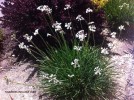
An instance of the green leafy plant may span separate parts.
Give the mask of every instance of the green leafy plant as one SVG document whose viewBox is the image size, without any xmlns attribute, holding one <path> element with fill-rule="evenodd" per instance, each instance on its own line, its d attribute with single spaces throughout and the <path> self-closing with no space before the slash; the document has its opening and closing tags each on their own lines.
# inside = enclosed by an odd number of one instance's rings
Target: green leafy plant
<svg viewBox="0 0 134 100">
<path fill-rule="evenodd" d="M 126 22 L 130 22 L 134 21 L 133 18 L 134 20 L 134 1 L 132 0 L 109 0 L 104 7 L 104 10 L 106 14 L 108 20 L 112 27 L 116 27 L 121 24 L 124 24 Z"/>
<path fill-rule="evenodd" d="M 56 51 L 49 52 L 50 56 L 50 58 L 45 58 L 40 61 L 41 62 L 40 67 L 40 72 L 43 78 L 42 81 L 44 88 L 58 100 L 109 100 L 111 95 L 113 95 L 114 89 L 114 83 L 112 79 L 112 75 L 113 73 L 112 69 L 109 65 L 109 61 L 100 53 L 100 49 L 95 47 L 83 46 L 80 51 L 70 49 L 69 47 L 63 47 Z"/>
<path fill-rule="evenodd" d="M 56 47 L 51 46 L 43 37 L 40 33 L 40 29 L 36 29 L 33 35 L 26 34 L 22 37 L 29 43 L 27 44 L 23 42 L 19 43 L 19 48 L 25 50 L 29 53 L 38 61 L 39 65 L 39 73 L 42 79 L 42 86 L 54 99 L 61 100 L 95 100 L 112 99 L 109 97 L 114 95 L 114 82 L 112 79 L 112 75 L 114 74 L 109 62 L 107 54 L 108 55 L 109 53 L 108 48 L 100 48 L 95 46 L 96 39 L 95 41 L 94 35 L 97 29 L 96 24 L 92 21 L 90 21 L 90 14 L 92 14 L 94 10 L 88 7 L 85 12 L 89 16 L 89 20 L 87 20 L 81 15 L 80 14 L 76 16 L 74 21 L 72 21 L 70 17 L 70 22 L 66 22 L 63 27 L 63 23 L 60 23 L 60 21 L 55 21 L 51 15 L 52 9 L 47 5 L 43 5 L 36 8 L 39 10 L 43 13 L 46 13 L 51 23 L 50 23 L 49 27 L 51 31 L 52 32 L 46 33 L 47 37 L 45 38 L 48 38 L 55 39 L 55 43 L 58 44 L 58 49 L 56 45 Z M 43 43 L 46 47 L 47 45 L 47 50 L 43 51 L 44 50 L 38 48 L 38 45 L 34 44 L 33 39 L 37 37 L 40 38 L 42 45 Z M 73 46 L 68 45 L 68 41 L 66 41 L 66 33 L 65 29 L 70 32 L 71 35 L 72 33 L 71 45 Z M 68 4 L 64 6 L 64 11 L 69 11 L 72 7 Z M 90 37 L 91 39 L 92 37 L 94 46 L 89 46 L 90 42 Z M 75 32 L 75 27 L 79 28 Z M 35 54 L 39 55 L 40 56 L 36 56 Z M 80 27 L 77 26 L 80 25 Z"/>
</svg>

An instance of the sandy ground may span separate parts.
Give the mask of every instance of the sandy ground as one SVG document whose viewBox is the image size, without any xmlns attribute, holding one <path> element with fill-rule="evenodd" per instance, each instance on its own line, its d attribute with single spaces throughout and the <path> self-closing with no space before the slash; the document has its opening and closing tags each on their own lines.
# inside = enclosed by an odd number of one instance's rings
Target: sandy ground
<svg viewBox="0 0 134 100">
<path fill-rule="evenodd" d="M 9 33 L 11 33 L 11 31 L 7 29 L 3 29 L 4 34 L 6 37 L 4 41 L 3 42 L 3 52 L 0 57 L 0 100 L 46 100 L 48 99 L 41 98 L 40 95 L 42 95 L 42 90 L 39 89 L 39 87 L 40 83 L 38 78 L 37 77 L 37 73 L 35 73 L 33 77 L 28 81 L 27 80 L 32 72 L 34 71 L 33 63 L 29 62 L 25 63 L 22 61 L 20 62 L 16 62 L 15 63 L 16 59 L 12 53 L 12 47 L 13 47 L 15 43 L 12 43 L 11 36 Z"/>
<path fill-rule="evenodd" d="M 116 94 L 117 100 L 134 100 L 134 76 L 133 78 L 134 74 L 134 65 L 133 67 L 134 62 L 133 55 L 131 51 L 133 49 L 134 45 L 131 45 L 127 42 L 122 42 L 118 40 L 115 39 L 114 41 L 114 45 L 115 45 L 113 49 L 111 50 L 115 53 L 119 54 L 120 55 L 115 55 L 111 57 L 111 61 L 115 63 L 112 64 L 114 65 L 114 69 L 116 70 L 118 75 L 114 77 L 116 78 L 115 79 L 118 85 L 117 88 L 117 96 Z"/>
<path fill-rule="evenodd" d="M 11 35 L 15 32 L 13 32 L 9 29 L 8 28 L 4 29 L 2 28 L 4 35 L 3 47 L 2 54 L 0 54 L 0 100 L 51 100 L 48 96 L 48 94 L 44 93 L 44 91 L 40 88 L 41 84 L 40 83 L 40 79 L 36 72 L 35 71 L 35 66 L 38 66 L 33 63 L 34 62 L 29 61 L 25 61 L 25 60 L 17 62 L 16 63 L 17 58 L 13 55 L 13 51 L 12 49 L 16 44 L 15 40 L 11 37 L 14 37 Z M 34 74 L 32 73 L 35 72 Z"/>
</svg>

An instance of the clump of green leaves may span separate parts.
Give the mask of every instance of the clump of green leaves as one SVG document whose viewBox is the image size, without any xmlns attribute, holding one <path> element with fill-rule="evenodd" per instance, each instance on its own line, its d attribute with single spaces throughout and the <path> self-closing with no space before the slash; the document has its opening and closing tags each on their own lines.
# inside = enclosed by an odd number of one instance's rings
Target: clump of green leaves
<svg viewBox="0 0 134 100">
<path fill-rule="evenodd" d="M 66 46 L 67 47 L 64 46 L 57 50 L 51 50 L 49 57 L 44 57 L 44 59 L 40 60 L 40 73 L 43 78 L 42 83 L 45 89 L 53 96 L 58 100 L 106 100 L 110 99 L 110 96 L 113 95 L 114 89 L 114 83 L 111 77 L 112 77 L 113 72 L 110 66 L 109 67 L 109 63 L 108 59 L 100 53 L 100 49 L 96 47 L 88 47 L 88 45 L 84 46 L 83 46 L 76 49 L 76 45 L 73 50 Z"/>
<path fill-rule="evenodd" d="M 111 99 L 110 96 L 113 95 L 114 89 L 114 83 L 112 79 L 113 72 L 111 67 L 110 66 L 109 61 L 107 56 L 103 56 L 109 54 L 108 49 L 109 48 L 101 48 L 95 47 L 96 42 L 95 40 L 94 33 L 96 32 L 97 28 L 93 21 L 90 21 L 90 12 L 92 15 L 93 9 L 89 8 L 85 9 L 85 13 L 89 15 L 89 19 L 88 21 L 81 15 L 77 15 L 75 19 L 73 22 L 65 23 L 65 27 L 63 27 L 62 23 L 60 21 L 56 21 L 52 20 L 51 16 L 52 10 L 49 6 L 45 5 L 41 6 L 40 5 L 37 9 L 41 11 L 46 13 L 52 21 L 53 22 L 51 26 L 48 27 L 51 29 L 51 32 L 47 33 L 46 32 L 47 38 L 55 39 L 57 45 L 55 47 L 51 46 L 48 42 L 44 40 L 43 36 L 39 33 L 40 29 L 36 29 L 32 36 L 27 34 L 23 36 L 26 41 L 27 39 L 27 42 L 31 43 L 31 45 L 25 44 L 27 43 L 22 42 L 18 45 L 20 49 L 25 50 L 29 53 L 38 61 L 39 61 L 39 72 L 42 78 L 42 84 L 44 88 L 48 92 L 55 98 L 53 99 L 62 100 L 96 100 Z M 48 47 L 47 48 L 44 52 L 43 50 L 38 48 L 38 45 L 34 44 L 32 40 L 36 37 L 34 36 L 38 36 L 40 37 L 42 41 L 41 43 Z M 65 28 L 69 31 L 72 35 L 72 39 L 68 42 L 66 39 L 67 32 L 66 34 Z M 71 5 L 65 5 L 65 11 L 71 9 Z M 94 46 L 89 46 L 90 42 L 89 40 L 93 37 L 93 42 Z M 77 29 L 74 26 L 76 25 L 78 29 L 78 30 L 75 31 L 71 29 Z M 67 45 L 71 42 L 71 46 Z M 78 24 L 77 25 L 72 23 L 74 22 Z M 40 56 L 38 56 L 34 55 L 34 53 L 38 55 Z M 81 24 L 84 22 L 86 25 Z M 80 25 L 80 27 L 77 26 Z"/>
<path fill-rule="evenodd" d="M 114 25 L 118 25 L 122 24 L 127 21 L 131 22 L 134 21 L 133 18 L 134 20 L 134 1 L 132 0 L 109 0 L 107 4 L 105 5 L 104 9 L 108 20 L 110 24 Z"/>
</svg>

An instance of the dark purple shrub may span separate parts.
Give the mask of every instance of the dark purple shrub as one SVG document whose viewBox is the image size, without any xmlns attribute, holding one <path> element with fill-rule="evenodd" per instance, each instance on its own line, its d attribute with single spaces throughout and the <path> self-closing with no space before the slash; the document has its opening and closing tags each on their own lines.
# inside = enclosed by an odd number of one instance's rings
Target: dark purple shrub
<svg viewBox="0 0 134 100">
<path fill-rule="evenodd" d="M 2 26 L 5 27 L 9 27 L 13 30 L 17 31 L 17 33 L 16 33 L 19 38 L 20 41 L 24 41 L 22 38 L 23 35 L 27 33 L 28 34 L 32 35 L 35 29 L 39 28 L 40 30 L 40 34 L 43 35 L 44 39 L 50 43 L 52 45 L 56 44 L 55 41 L 55 40 L 46 37 L 46 33 L 51 33 L 51 32 L 47 23 L 45 19 L 44 18 L 45 15 L 48 20 L 48 16 L 41 12 L 42 11 L 37 10 L 37 7 L 41 5 L 48 5 L 53 10 L 52 15 L 54 20 L 60 22 L 64 24 L 66 22 L 70 22 L 70 18 L 73 23 L 73 27 L 74 33 L 76 33 L 81 29 L 80 24 L 77 20 L 76 22 L 76 16 L 80 14 L 81 15 L 85 18 L 88 23 L 89 19 L 88 13 L 87 15 L 85 11 L 89 7 L 95 10 L 94 11 L 90 16 L 90 20 L 95 22 L 97 29 L 96 33 L 93 34 L 95 34 L 95 38 L 96 44 L 101 44 L 103 40 L 103 36 L 100 35 L 100 31 L 101 32 L 103 27 L 102 24 L 105 21 L 104 14 L 103 10 L 97 10 L 95 6 L 94 7 L 90 1 L 91 0 L 5 0 L 5 2 L 3 2 L 3 6 L 1 6 L 3 15 L 5 15 L 1 18 L 2 22 Z M 66 35 L 65 37 L 67 41 L 71 41 L 73 35 L 70 32 L 63 28 L 63 29 L 66 33 Z M 65 4 L 70 4 L 72 8 L 69 11 L 70 15 L 69 17 L 68 11 L 64 11 Z M 87 34 L 87 32 L 88 27 L 84 20 L 82 23 L 83 28 Z M 38 38 L 34 39 L 36 38 L 33 39 L 35 43 L 40 44 L 38 40 Z M 93 42 L 93 40 L 91 37 L 90 42 L 92 46 Z M 48 22 L 50 25 L 50 22 L 51 21 L 47 20 Z M 92 38 L 92 33 L 91 36 Z"/>
</svg>

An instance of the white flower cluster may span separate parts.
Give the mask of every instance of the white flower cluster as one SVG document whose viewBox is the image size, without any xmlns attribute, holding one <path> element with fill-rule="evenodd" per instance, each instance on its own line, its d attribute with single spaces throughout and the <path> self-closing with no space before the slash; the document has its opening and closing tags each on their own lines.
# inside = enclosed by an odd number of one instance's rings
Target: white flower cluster
<svg viewBox="0 0 134 100">
<path fill-rule="evenodd" d="M 120 25 L 118 28 L 120 31 L 125 30 L 124 25 Z"/>
<path fill-rule="evenodd" d="M 84 16 L 83 18 L 82 15 L 78 15 L 76 18 L 76 20 L 80 21 L 84 20 Z"/>
<path fill-rule="evenodd" d="M 55 30 L 55 32 L 60 31 L 62 30 L 61 23 L 60 24 L 57 20 L 56 23 L 55 22 L 52 26 Z"/>
<path fill-rule="evenodd" d="M 35 36 L 39 34 L 39 29 L 36 29 L 34 33 L 33 33 Z"/>
<path fill-rule="evenodd" d="M 81 41 L 85 41 L 84 40 L 87 36 L 87 34 L 84 34 L 84 30 L 80 30 L 80 32 L 79 30 L 75 36 L 77 38 Z"/>
<path fill-rule="evenodd" d="M 52 36 L 50 33 L 47 33 L 47 37 Z"/>
<path fill-rule="evenodd" d="M 94 22 L 92 22 L 94 21 L 88 23 L 88 26 L 89 24 L 88 28 L 91 32 L 95 32 L 96 30 L 96 28 L 94 24 L 93 26 Z"/>
<path fill-rule="evenodd" d="M 101 53 L 105 55 L 109 54 L 108 48 L 101 48 Z"/>
<path fill-rule="evenodd" d="M 114 46 L 114 44 L 112 43 L 108 43 L 108 46 L 111 50 Z"/>
<path fill-rule="evenodd" d="M 124 7 L 128 9 L 129 9 L 129 4 L 125 3 L 124 3 L 120 6 L 119 7 L 121 11 Z"/>
<path fill-rule="evenodd" d="M 117 33 L 115 32 L 113 32 L 110 34 L 112 38 L 115 38 Z"/>
<path fill-rule="evenodd" d="M 23 36 L 28 42 L 32 42 L 31 41 L 33 37 L 34 36 L 28 36 L 30 35 L 26 34 Z"/>
<path fill-rule="evenodd" d="M 97 75 L 101 75 L 101 73 L 102 69 L 100 68 L 98 67 L 100 66 L 96 67 L 95 67 L 94 71 L 95 73 L 93 74 Z"/>
<path fill-rule="evenodd" d="M 52 13 L 52 9 L 48 8 L 50 7 L 46 5 L 42 5 L 38 7 L 37 6 L 37 10 L 39 10 L 43 12 L 44 12 L 45 10 L 46 14 L 51 14 Z"/>
<path fill-rule="evenodd" d="M 72 22 L 68 22 L 70 23 L 65 23 L 65 27 L 69 30 L 70 29 L 71 31 L 72 27 L 71 26 Z"/>
<path fill-rule="evenodd" d="M 87 8 L 86 11 L 86 13 L 89 13 L 94 11 L 90 8 Z"/>
<path fill-rule="evenodd" d="M 66 4 L 64 10 L 72 9 L 70 8 L 72 7 L 68 4 Z"/>
<path fill-rule="evenodd" d="M 72 64 L 74 68 L 76 68 L 80 67 L 79 63 L 79 59 L 74 59 L 73 63 L 72 61 L 71 64 L 71 66 Z"/>
<path fill-rule="evenodd" d="M 29 46 L 25 45 L 23 41 L 22 43 L 21 43 L 18 45 L 20 49 L 24 49 L 28 52 L 31 53 L 30 48 L 29 50 Z"/>
<path fill-rule="evenodd" d="M 95 32 L 96 30 L 96 29 L 95 25 L 89 25 L 88 27 L 91 32 Z"/>
<path fill-rule="evenodd" d="M 82 48 L 82 46 L 74 46 L 74 48 L 73 49 L 77 51 L 80 51 Z"/>
<path fill-rule="evenodd" d="M 63 83 L 57 79 L 55 74 L 50 74 L 50 75 L 46 73 L 42 75 L 43 78 L 47 80 L 48 80 L 49 83 L 59 84 Z"/>
<path fill-rule="evenodd" d="M 94 22 L 92 21 L 87 24 L 89 25 L 94 24 Z"/>
<path fill-rule="evenodd" d="M 74 74 L 70 75 L 67 76 L 70 78 L 74 77 Z"/>
</svg>

